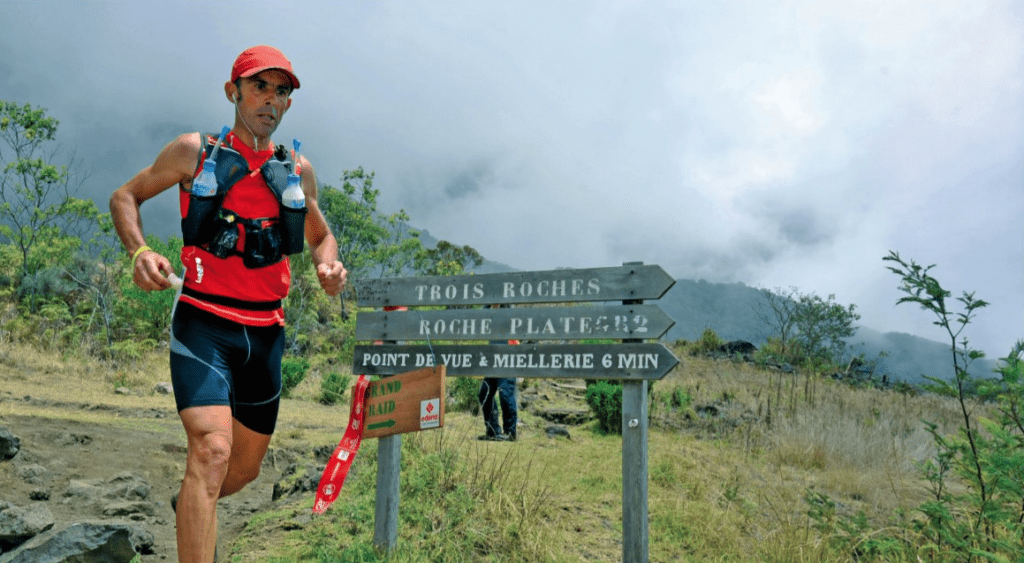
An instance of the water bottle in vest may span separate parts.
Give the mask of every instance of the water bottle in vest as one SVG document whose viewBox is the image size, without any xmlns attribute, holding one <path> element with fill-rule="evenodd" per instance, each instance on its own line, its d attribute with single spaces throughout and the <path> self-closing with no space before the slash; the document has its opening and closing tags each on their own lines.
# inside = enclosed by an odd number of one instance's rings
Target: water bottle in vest
<svg viewBox="0 0 1024 563">
<path fill-rule="evenodd" d="M 301 185 L 301 176 L 293 171 L 287 178 L 287 185 L 281 197 L 282 211 L 282 220 L 284 224 L 282 231 L 282 240 L 284 248 L 284 254 L 298 254 L 302 252 L 304 247 L 304 232 L 305 216 L 307 211 L 305 203 L 305 195 Z M 298 166 L 300 141 L 293 140 L 294 151 L 293 155 L 295 170 Z"/>
<path fill-rule="evenodd" d="M 185 245 L 205 244 L 210 241 L 214 235 L 214 228 L 212 218 L 217 212 L 220 202 L 218 195 L 218 182 L 215 174 L 216 166 L 216 155 L 226 135 L 230 131 L 230 127 L 224 126 L 212 151 L 203 162 L 202 170 L 193 181 L 189 201 L 189 208 L 187 216 L 182 219 L 182 232 Z"/>
<path fill-rule="evenodd" d="M 305 196 L 300 183 L 300 176 L 294 172 L 288 175 L 287 182 L 287 186 L 282 195 L 282 202 L 285 207 L 293 209 L 301 209 L 305 207 Z"/>
</svg>

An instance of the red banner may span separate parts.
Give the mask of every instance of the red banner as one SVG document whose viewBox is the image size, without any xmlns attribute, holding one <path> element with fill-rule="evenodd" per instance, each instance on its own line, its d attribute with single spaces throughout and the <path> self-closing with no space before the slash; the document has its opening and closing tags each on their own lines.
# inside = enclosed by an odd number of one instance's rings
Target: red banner
<svg viewBox="0 0 1024 563">
<path fill-rule="evenodd" d="M 323 514 L 339 495 L 344 482 L 361 443 L 365 413 L 364 407 L 366 391 L 370 382 L 366 375 L 360 375 L 354 387 L 349 423 L 346 431 L 327 464 L 318 486 L 315 503 L 312 510 L 314 514 Z"/>
</svg>

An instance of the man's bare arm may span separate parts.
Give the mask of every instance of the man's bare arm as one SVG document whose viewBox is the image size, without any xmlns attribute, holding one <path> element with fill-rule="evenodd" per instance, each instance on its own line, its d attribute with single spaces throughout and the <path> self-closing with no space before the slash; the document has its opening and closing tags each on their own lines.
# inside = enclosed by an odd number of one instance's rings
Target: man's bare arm
<svg viewBox="0 0 1024 563">
<path fill-rule="evenodd" d="M 198 133 L 190 133 L 178 137 L 163 148 L 153 164 L 145 168 L 113 193 L 110 199 L 110 207 L 113 224 L 126 250 L 133 255 L 146 244 L 140 213 L 142 203 L 177 184 L 190 185 L 196 165 L 201 140 Z M 166 277 L 172 270 L 168 259 L 154 252 L 145 251 L 138 255 L 134 265 L 133 280 L 142 290 L 157 290 L 171 287 Z"/>
<path fill-rule="evenodd" d="M 315 173 L 311 164 L 305 159 L 301 157 L 302 173 L 302 184 L 308 211 L 305 223 L 305 234 L 321 286 L 328 295 L 338 295 L 344 287 L 348 273 L 338 258 L 338 245 L 318 204 L 318 191 Z"/>
</svg>

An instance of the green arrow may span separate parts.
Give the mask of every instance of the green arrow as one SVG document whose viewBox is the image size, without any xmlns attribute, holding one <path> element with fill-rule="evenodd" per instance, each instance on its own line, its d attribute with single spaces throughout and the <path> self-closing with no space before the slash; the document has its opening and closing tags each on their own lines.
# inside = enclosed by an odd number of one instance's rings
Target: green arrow
<svg viewBox="0 0 1024 563">
<path fill-rule="evenodd" d="M 395 419 L 389 419 L 387 420 L 370 424 L 365 427 L 369 430 L 373 430 L 383 428 L 388 428 L 392 427 L 396 425 Z"/>
</svg>

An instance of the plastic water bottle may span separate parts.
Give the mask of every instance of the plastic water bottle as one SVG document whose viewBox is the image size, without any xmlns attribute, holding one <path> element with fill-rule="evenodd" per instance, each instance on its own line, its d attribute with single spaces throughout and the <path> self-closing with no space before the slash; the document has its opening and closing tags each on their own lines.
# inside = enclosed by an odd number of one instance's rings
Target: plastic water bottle
<svg viewBox="0 0 1024 563">
<path fill-rule="evenodd" d="M 293 155 L 295 160 L 294 165 L 293 172 L 288 175 L 286 188 L 282 194 L 282 204 L 286 207 L 293 209 L 303 209 L 305 206 L 305 196 L 300 183 L 300 176 L 294 171 L 298 166 L 298 153 L 301 143 L 296 139 L 293 141 L 294 151 Z"/>
<path fill-rule="evenodd" d="M 288 174 L 286 187 L 281 196 L 282 208 L 281 213 L 284 226 L 282 231 L 283 253 L 288 255 L 303 253 L 304 245 L 304 223 L 307 210 L 305 204 L 305 197 L 301 184 L 301 178 L 295 171 L 298 167 L 299 158 L 298 151 L 301 143 L 297 139 L 292 141 L 294 146 L 293 157 L 294 163 L 292 173 Z"/>
<path fill-rule="evenodd" d="M 220 135 L 211 153 L 204 161 L 202 170 L 198 176 L 193 182 L 191 193 L 195 196 L 202 197 L 209 197 L 217 194 L 218 184 L 215 174 L 216 162 L 216 154 L 230 127 L 223 127 Z"/>
</svg>

